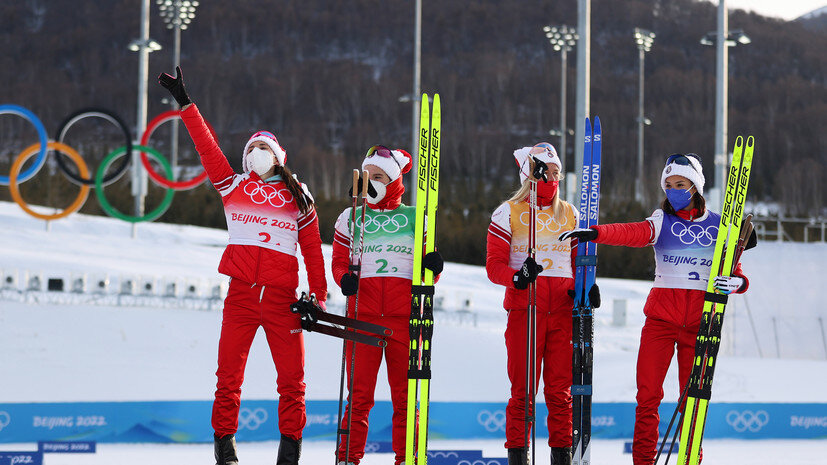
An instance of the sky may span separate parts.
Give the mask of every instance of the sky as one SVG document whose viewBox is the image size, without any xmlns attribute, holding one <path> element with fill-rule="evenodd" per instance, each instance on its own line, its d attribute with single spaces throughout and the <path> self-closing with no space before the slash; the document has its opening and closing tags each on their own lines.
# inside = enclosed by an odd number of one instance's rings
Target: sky
<svg viewBox="0 0 827 465">
<path fill-rule="evenodd" d="M 783 1 L 773 0 L 728 0 L 726 4 L 729 9 L 742 9 L 755 12 L 765 16 L 778 17 L 789 20 L 792 20 L 804 14 L 821 7 L 827 6 L 827 0 L 787 0 Z M 717 0 L 711 2 L 717 4 Z"/>
</svg>

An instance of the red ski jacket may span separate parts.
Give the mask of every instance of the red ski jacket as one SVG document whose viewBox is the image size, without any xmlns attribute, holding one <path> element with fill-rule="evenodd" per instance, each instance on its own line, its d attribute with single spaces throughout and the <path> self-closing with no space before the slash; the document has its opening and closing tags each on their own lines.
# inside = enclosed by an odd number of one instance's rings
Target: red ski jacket
<svg viewBox="0 0 827 465">
<path fill-rule="evenodd" d="M 222 197 L 229 233 L 229 243 L 221 259 L 218 272 L 251 284 L 266 286 L 276 286 L 291 289 L 299 287 L 298 275 L 297 246 L 300 246 L 308 276 L 310 292 L 315 294 L 320 301 L 326 300 L 327 289 L 317 216 L 314 208 L 303 214 L 300 212 L 290 192 L 283 182 L 264 183 L 256 173 L 238 174 L 234 172 L 194 103 L 181 111 L 181 116 L 194 143 L 210 180 Z"/>
</svg>

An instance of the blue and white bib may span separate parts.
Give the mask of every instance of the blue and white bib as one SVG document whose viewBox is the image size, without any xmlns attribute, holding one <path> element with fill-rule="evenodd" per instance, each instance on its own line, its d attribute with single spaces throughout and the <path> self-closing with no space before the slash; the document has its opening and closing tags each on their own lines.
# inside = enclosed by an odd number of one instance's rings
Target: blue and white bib
<svg viewBox="0 0 827 465">
<path fill-rule="evenodd" d="M 701 217 L 691 221 L 658 210 L 648 219 L 655 227 L 655 237 L 654 248 L 656 265 L 654 287 L 684 289 L 706 290 L 708 282 L 721 215 L 707 211 Z"/>
</svg>

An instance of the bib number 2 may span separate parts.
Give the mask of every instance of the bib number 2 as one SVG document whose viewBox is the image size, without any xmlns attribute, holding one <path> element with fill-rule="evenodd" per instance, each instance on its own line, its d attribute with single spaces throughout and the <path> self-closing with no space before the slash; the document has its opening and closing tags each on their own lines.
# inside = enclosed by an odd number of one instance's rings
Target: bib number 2
<svg viewBox="0 0 827 465">
<path fill-rule="evenodd" d="M 388 268 L 388 261 L 384 259 L 379 259 L 375 261 L 377 262 L 375 263 L 380 264 L 380 266 L 376 271 L 377 274 L 381 274 L 393 272 L 399 271 L 397 267 L 393 267 L 392 266 L 390 270 L 386 269 Z"/>
</svg>

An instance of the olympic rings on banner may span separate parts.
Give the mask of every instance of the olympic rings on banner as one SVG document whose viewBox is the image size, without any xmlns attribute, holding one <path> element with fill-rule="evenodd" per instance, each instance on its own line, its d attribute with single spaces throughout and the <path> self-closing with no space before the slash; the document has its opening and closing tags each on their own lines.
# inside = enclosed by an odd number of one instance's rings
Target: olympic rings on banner
<svg viewBox="0 0 827 465">
<path fill-rule="evenodd" d="M 9 185 L 12 197 L 17 204 L 28 214 L 37 218 L 45 220 L 53 220 L 63 218 L 80 209 L 87 199 L 90 188 L 90 185 L 81 185 L 79 194 L 73 202 L 61 212 L 50 215 L 39 213 L 31 209 L 23 199 L 19 191 L 19 185 L 20 181 L 18 174 L 24 162 L 32 156 L 40 147 L 40 143 L 35 143 L 22 151 L 15 159 L 11 167 L 10 174 L 10 181 Z M 77 165 L 80 176 L 89 176 L 89 171 L 87 165 L 77 151 L 67 145 L 57 142 L 48 142 L 47 147 L 55 151 L 59 150 L 71 159 Z"/>
<path fill-rule="evenodd" d="M 203 182 L 207 177 L 206 170 L 200 174 L 192 179 L 187 181 L 175 181 L 171 180 L 172 176 L 166 177 L 156 172 L 151 165 L 146 154 L 142 152 L 141 157 L 142 164 L 153 181 L 163 187 L 170 188 L 176 190 L 186 190 L 194 188 Z M 145 131 L 141 138 L 140 144 L 144 146 L 148 146 L 148 142 L 151 135 L 157 127 L 166 122 L 174 119 L 180 117 L 180 111 L 176 110 L 171 110 L 161 113 L 149 122 Z M 211 126 L 210 131 L 213 132 Z"/>
<path fill-rule="evenodd" d="M 114 159 L 127 153 L 125 146 L 121 146 L 108 154 L 102 161 L 97 170 L 95 178 L 95 193 L 103 209 L 111 216 L 128 222 L 135 223 L 145 221 L 153 221 L 162 215 L 167 209 L 171 203 L 174 193 L 173 189 L 167 188 L 167 192 L 158 207 L 142 216 L 133 216 L 124 214 L 116 210 L 106 198 L 103 192 L 103 184 L 102 180 L 105 172 Z M 172 170 L 168 161 L 157 150 L 141 145 L 136 145 L 132 148 L 145 152 L 162 165 L 168 178 L 172 176 Z"/>
<path fill-rule="evenodd" d="M 120 128 L 124 135 L 126 143 L 126 149 L 129 154 L 132 150 L 132 141 L 129 129 L 119 116 L 107 110 L 98 108 L 86 108 L 77 111 L 69 115 L 60 125 L 56 133 L 55 140 L 62 143 L 65 136 L 70 127 L 82 119 L 90 117 L 97 117 L 102 118 L 114 124 Z M 80 176 L 69 170 L 59 152 L 56 158 L 58 165 L 62 172 L 68 176 L 74 183 L 84 185 L 95 185 L 96 181 L 93 177 Z M 118 179 L 126 170 L 129 164 L 131 157 L 124 157 L 122 161 L 113 172 L 103 178 L 102 184 L 107 185 Z"/>
<path fill-rule="evenodd" d="M 32 177 L 41 169 L 45 162 L 46 158 L 48 139 L 45 128 L 39 118 L 29 110 L 20 106 L 11 104 L 0 105 L 0 114 L 14 114 L 22 117 L 34 125 L 38 135 L 40 151 L 32 166 L 21 173 L 17 182 L 24 182 Z M 0 175 L 0 185 L 10 185 L 10 176 Z"/>
</svg>

